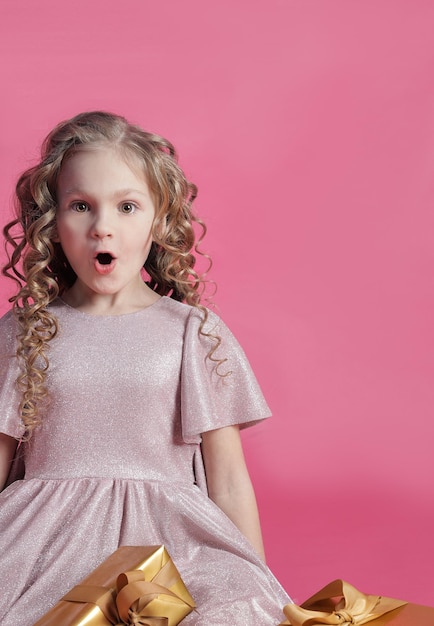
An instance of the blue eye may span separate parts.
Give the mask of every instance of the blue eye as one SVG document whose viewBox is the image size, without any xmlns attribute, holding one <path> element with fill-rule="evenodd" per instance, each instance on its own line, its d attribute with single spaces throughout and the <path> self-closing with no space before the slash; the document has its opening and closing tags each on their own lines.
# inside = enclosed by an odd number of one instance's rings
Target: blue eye
<svg viewBox="0 0 434 626">
<path fill-rule="evenodd" d="M 80 201 L 72 204 L 71 207 L 73 210 L 80 213 L 88 211 L 88 205 L 84 202 L 80 202 Z"/>
<path fill-rule="evenodd" d="M 124 202 L 126 203 L 122 203 L 120 207 L 120 212 L 126 214 L 131 214 L 135 212 L 136 210 L 136 206 L 134 203 L 128 202 Z"/>
</svg>

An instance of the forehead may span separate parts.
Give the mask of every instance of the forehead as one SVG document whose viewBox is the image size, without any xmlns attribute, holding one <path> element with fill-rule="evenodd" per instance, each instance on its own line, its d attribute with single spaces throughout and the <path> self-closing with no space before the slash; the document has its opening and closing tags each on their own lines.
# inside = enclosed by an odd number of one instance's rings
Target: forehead
<svg viewBox="0 0 434 626">
<path fill-rule="evenodd" d="M 108 145 L 82 147 L 68 155 L 65 159 L 61 167 L 57 182 L 57 189 L 61 192 L 66 187 L 78 184 L 89 188 L 104 187 L 114 187 L 118 186 L 127 187 L 132 186 L 147 187 L 147 179 L 143 165 L 135 154 L 125 152 Z"/>
</svg>

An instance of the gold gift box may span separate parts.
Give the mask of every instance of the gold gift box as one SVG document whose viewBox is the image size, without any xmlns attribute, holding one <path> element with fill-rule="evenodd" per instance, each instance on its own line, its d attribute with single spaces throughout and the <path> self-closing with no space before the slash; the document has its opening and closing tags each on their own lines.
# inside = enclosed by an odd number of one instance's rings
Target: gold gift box
<svg viewBox="0 0 434 626">
<path fill-rule="evenodd" d="M 384 615 L 372 622 L 372 626 L 434 626 L 434 608 L 426 606 L 407 603 L 407 604 Z"/>
<path fill-rule="evenodd" d="M 299 607 L 295 605 L 287 605 L 282 609 L 287 619 L 278 626 L 317 626 L 335 624 L 341 626 L 372 624 L 372 626 L 434 626 L 434 607 L 418 605 L 381 596 L 365 595 L 344 581 L 336 580 L 325 587 L 319 592 L 310 598 Z"/>
<path fill-rule="evenodd" d="M 152 626 L 175 626 L 196 607 L 194 601 L 184 584 L 179 573 L 164 546 L 124 546 L 119 548 L 78 585 L 62 598 L 46 615 L 36 622 L 33 626 L 109 626 L 134 623 Z"/>
</svg>

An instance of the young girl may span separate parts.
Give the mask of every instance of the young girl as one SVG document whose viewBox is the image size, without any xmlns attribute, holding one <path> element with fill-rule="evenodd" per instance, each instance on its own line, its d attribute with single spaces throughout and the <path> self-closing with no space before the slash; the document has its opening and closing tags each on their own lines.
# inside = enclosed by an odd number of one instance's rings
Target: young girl
<svg viewBox="0 0 434 626">
<path fill-rule="evenodd" d="M 265 564 L 255 498 L 243 456 L 239 430 L 270 415 L 241 347 L 221 320 L 200 304 L 201 277 L 195 272 L 195 223 L 201 223 L 191 211 L 196 190 L 179 168 L 173 146 L 161 137 L 143 131 L 121 117 L 102 112 L 84 113 L 57 126 L 44 141 L 40 163 L 23 174 L 17 183 L 18 217 L 4 229 L 13 253 L 4 271 L 20 285 L 12 310 L 0 320 L 1 355 L 0 360 L 0 485 L 7 484 L 12 457 L 25 458 L 25 479 L 12 482 L 0 495 L 0 576 L 4 582 L 0 599 L 1 626 L 30 626 L 76 584 L 121 545 L 166 545 L 198 607 L 182 623 L 206 626 L 276 626 L 283 618 L 282 607 L 290 600 Z"/>
</svg>

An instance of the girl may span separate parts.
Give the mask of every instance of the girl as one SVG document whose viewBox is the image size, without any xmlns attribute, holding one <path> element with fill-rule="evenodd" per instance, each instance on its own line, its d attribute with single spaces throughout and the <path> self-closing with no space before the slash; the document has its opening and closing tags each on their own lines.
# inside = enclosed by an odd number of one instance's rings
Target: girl
<svg viewBox="0 0 434 626">
<path fill-rule="evenodd" d="M 23 174 L 17 183 L 18 217 L 4 229 L 12 253 L 4 272 L 19 284 L 12 310 L 1 319 L 0 481 L 6 485 L 13 455 L 25 458 L 25 478 L 11 483 L 1 494 L 0 575 L 8 583 L 0 597 L 1 626 L 31 625 L 120 545 L 166 545 L 199 609 L 185 618 L 185 625 L 276 625 L 289 598 L 265 565 L 255 498 L 243 456 L 239 430 L 270 414 L 241 348 L 222 321 L 199 303 L 203 280 L 195 271 L 195 223 L 202 224 L 191 211 L 196 189 L 180 170 L 172 144 L 127 122 L 124 118 L 103 112 L 84 113 L 57 126 L 44 141 L 40 163 Z"/>
</svg>

